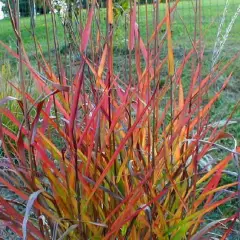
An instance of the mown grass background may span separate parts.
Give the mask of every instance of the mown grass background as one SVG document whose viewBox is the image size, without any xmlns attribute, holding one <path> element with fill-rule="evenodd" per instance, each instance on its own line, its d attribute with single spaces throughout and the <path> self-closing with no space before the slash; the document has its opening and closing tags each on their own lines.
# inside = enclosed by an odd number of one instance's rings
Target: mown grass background
<svg viewBox="0 0 240 240">
<path fill-rule="evenodd" d="M 190 1 L 184 1 L 179 3 L 177 10 L 174 16 L 174 20 L 173 29 L 174 33 L 173 37 L 178 40 L 175 42 L 175 48 L 183 48 L 183 49 L 191 47 L 187 32 L 187 30 L 191 38 L 193 37 L 194 27 L 194 16 L 192 2 Z M 207 52 L 211 52 L 213 48 L 218 28 L 226 0 L 202 0 L 202 7 L 203 25 L 204 38 Z M 15 39 L 10 20 L 7 18 L 0 21 L 0 39 L 13 47 L 16 46 Z M 34 43 L 29 35 L 30 31 L 30 18 L 26 17 L 21 19 L 21 31 L 24 44 L 29 53 L 34 53 Z M 37 39 L 40 43 L 44 51 L 47 51 L 46 33 L 44 17 L 43 15 L 36 16 L 36 28 L 35 30 Z M 227 42 L 226 51 L 239 49 L 239 39 L 240 21 L 237 20 L 232 30 Z M 115 37 L 120 52 L 124 50 L 125 46 L 125 33 L 124 18 L 123 15 L 119 25 L 115 33 Z M 139 8 L 138 19 L 141 35 L 146 37 L 145 14 L 145 5 L 140 5 Z M 228 25 L 240 2 L 240 0 L 229 0 L 229 5 L 226 17 L 224 28 Z M 61 19 L 57 17 L 57 34 L 61 47 L 64 47 L 64 29 L 61 23 Z M 152 4 L 148 4 L 149 24 L 149 31 L 153 31 L 153 25 L 151 21 L 153 10 Z M 51 25 L 51 16 L 47 15 L 47 20 L 49 24 L 49 35 L 51 44 L 53 44 L 52 30 Z M 164 16 L 165 12 L 164 4 L 160 4 L 159 20 Z M 101 28 L 105 29 L 104 19 L 105 9 L 101 9 L 102 15 L 102 23 Z M 4 58 L 4 52 L 2 48 L 0 51 L 0 58 L 2 62 Z M 181 23 L 183 19 L 185 26 Z"/>
</svg>

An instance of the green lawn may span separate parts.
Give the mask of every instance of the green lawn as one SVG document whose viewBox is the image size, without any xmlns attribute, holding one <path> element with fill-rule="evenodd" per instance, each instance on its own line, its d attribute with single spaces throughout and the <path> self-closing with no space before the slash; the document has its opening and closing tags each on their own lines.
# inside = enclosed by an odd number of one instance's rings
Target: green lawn
<svg viewBox="0 0 240 240">
<path fill-rule="evenodd" d="M 190 42 L 188 34 L 193 38 L 194 24 L 194 17 L 192 3 L 191 1 L 182 1 L 179 5 L 174 17 L 173 31 L 174 45 L 175 48 L 181 47 L 186 48 L 190 47 Z M 210 51 L 213 47 L 222 13 L 224 8 L 225 0 L 202 0 L 203 29 L 206 49 Z M 9 19 L 0 20 L 0 39 L 12 47 L 16 45 L 14 36 Z M 21 18 L 21 23 L 22 35 L 25 46 L 29 53 L 34 52 L 34 46 L 30 31 L 30 22 L 29 18 Z M 47 49 L 46 33 L 44 16 L 37 16 L 36 23 L 36 35 L 38 40 L 41 44 L 44 51 Z M 124 22 L 122 18 L 118 27 L 115 32 L 115 46 L 120 50 L 125 49 L 125 36 L 128 35 Z M 229 36 L 226 47 L 235 51 L 239 46 L 240 17 L 236 22 Z M 145 10 L 145 6 L 143 5 L 139 7 L 138 21 L 140 29 L 140 32 L 144 40 L 146 40 L 146 29 Z M 229 0 L 229 6 L 224 27 L 225 30 L 236 10 L 239 3 L 240 5 L 240 0 Z M 64 46 L 64 30 L 59 18 L 57 18 L 57 33 L 60 46 Z M 148 18 L 150 33 L 154 29 L 153 20 L 153 5 L 148 5 Z M 51 22 L 51 18 L 49 15 L 47 18 L 50 41 L 51 46 L 53 47 L 53 42 Z M 165 12 L 165 4 L 160 4 L 160 20 Z M 0 62 L 3 58 L 4 50 L 0 48 Z M 102 22 L 104 22 L 105 9 L 102 9 Z M 106 24 L 102 24 L 101 28 L 104 30 Z M 183 19 L 185 26 L 181 23 Z"/>
<path fill-rule="evenodd" d="M 11 23 L 9 19 L 5 19 L 0 21 L 0 27 L 1 25 L 0 34 L 0 40 L 1 40 L 6 43 L 10 46 L 14 48 L 16 47 L 16 41 L 14 36 L 14 32 L 13 32 Z M 21 32 L 23 40 L 25 47 L 29 54 L 30 54 L 35 51 L 34 50 L 34 42 L 30 32 L 30 19 L 28 18 L 21 18 L 21 23 L 20 21 L 21 28 Z M 46 31 L 44 16 L 42 14 L 41 16 L 37 16 L 36 21 L 36 35 L 37 39 L 40 43 L 44 52 L 47 48 Z M 48 29 L 51 46 L 53 47 L 53 39 L 52 30 L 51 17 L 49 14 L 47 17 L 48 27 Z M 60 41 L 64 41 L 64 33 L 63 28 L 59 19 L 57 19 L 58 29 L 58 37 Z M 3 49 L 1 49 L 0 52 L 0 60 L 2 56 L 3 58 Z"/>
</svg>

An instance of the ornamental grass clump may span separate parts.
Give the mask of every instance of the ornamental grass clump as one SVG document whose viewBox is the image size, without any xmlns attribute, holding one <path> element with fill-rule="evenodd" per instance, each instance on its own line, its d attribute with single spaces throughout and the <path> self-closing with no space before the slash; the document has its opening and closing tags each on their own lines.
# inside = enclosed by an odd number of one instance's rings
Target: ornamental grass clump
<svg viewBox="0 0 240 240">
<path fill-rule="evenodd" d="M 0 163 L 0 183 L 10 192 L 14 194 L 14 200 L 0 196 L 1 223 L 23 239 L 190 239 L 200 239 L 217 227 L 222 233 L 222 239 L 226 239 L 238 218 L 238 212 L 204 226 L 204 217 L 219 207 L 238 197 L 239 184 L 235 180 L 227 184 L 220 184 L 223 173 L 231 161 L 238 167 L 238 161 L 240 150 L 232 136 L 226 132 L 226 127 L 232 116 L 219 126 L 210 123 L 210 110 L 231 79 L 232 73 L 228 75 L 219 91 L 206 102 L 206 97 L 210 89 L 238 57 L 238 52 L 223 67 L 216 63 L 209 74 L 203 75 L 202 68 L 204 54 L 202 39 L 193 41 L 191 49 L 176 63 L 174 55 L 171 26 L 173 13 L 178 5 L 178 0 L 173 5 L 156 3 L 156 13 L 159 7 L 166 7 L 166 15 L 160 21 L 156 16 L 152 33 L 147 26 L 147 40 L 143 40 L 137 22 L 137 6 L 136 1 L 130 3 L 130 8 L 126 19 L 129 32 L 126 43 L 128 50 L 124 74 L 115 72 L 114 61 L 114 45 L 115 19 L 112 0 L 107 1 L 105 33 L 97 23 L 103 11 L 94 0 L 88 9 L 83 10 L 87 20 L 80 22 L 78 49 L 80 56 L 76 73 L 67 74 L 68 68 L 61 60 L 61 55 L 56 54 L 55 65 L 47 59 L 38 46 L 38 68 L 34 67 L 24 48 L 16 19 L 12 17 L 12 21 L 18 41 L 19 50 L 16 52 L 4 43 L 0 43 L 19 63 L 19 74 L 20 84 L 11 83 L 14 90 L 20 97 L 9 96 L 0 100 L 0 113 L 18 128 L 17 134 L 2 123 L 0 129 L 1 147 L 4 151 L 5 161 Z M 9 100 L 18 104 L 22 112 L 22 119 L 17 118 L 5 105 Z M 26 78 L 22 71 L 27 69 L 36 89 L 34 93 L 26 91 Z M 183 72 L 190 67 L 192 72 L 186 90 L 182 81 Z M 231 149 L 221 145 L 219 141 L 226 138 L 231 139 L 234 145 Z M 210 155 L 221 150 L 223 158 L 220 162 Z M 167 68 L 167 77 L 161 74 Z M 164 27 L 165 34 L 158 37 Z M 96 31 L 92 31 L 93 23 Z M 166 54 L 162 54 L 164 47 Z"/>
</svg>

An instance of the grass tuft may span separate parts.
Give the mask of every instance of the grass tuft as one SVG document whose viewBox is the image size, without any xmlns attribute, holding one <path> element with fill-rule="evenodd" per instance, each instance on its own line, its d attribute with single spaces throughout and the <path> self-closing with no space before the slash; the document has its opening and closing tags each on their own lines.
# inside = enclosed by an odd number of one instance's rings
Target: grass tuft
<svg viewBox="0 0 240 240">
<path fill-rule="evenodd" d="M 6 66 L 3 70 L 6 86 L 11 88 L 10 97 L 5 96 L 0 100 L 2 120 L 0 127 L 0 136 L 5 162 L 0 164 L 0 182 L 16 199 L 0 196 L 0 220 L 18 236 L 25 239 L 132 239 L 198 239 L 209 236 L 213 230 L 219 229 L 223 239 L 227 239 L 240 214 L 235 210 L 211 223 L 204 224 L 208 215 L 224 207 L 239 198 L 239 179 L 224 180 L 228 165 L 234 163 L 239 172 L 238 162 L 240 149 L 235 138 L 226 129 L 235 121 L 232 117 L 240 106 L 236 104 L 229 116 L 222 122 L 211 121 L 211 112 L 227 87 L 233 76 L 230 66 L 238 59 L 240 52 L 236 52 L 226 63 L 216 62 L 209 72 L 203 71 L 205 57 L 203 43 L 203 32 L 200 26 L 201 11 L 198 5 L 195 6 L 196 22 L 191 48 L 176 60 L 174 49 L 174 35 L 172 23 L 180 1 L 142 5 L 140 11 L 145 11 L 147 35 L 143 35 L 137 23 L 139 8 L 135 0 L 123 9 L 123 16 L 114 15 L 112 0 L 108 0 L 107 9 L 101 9 L 95 0 L 87 9 L 80 9 L 77 34 L 66 32 L 66 37 L 69 42 L 70 51 L 60 55 L 59 43 L 56 32 L 55 13 L 51 14 L 54 42 L 54 55 L 49 50 L 47 58 L 38 43 L 38 39 L 33 33 L 36 49 L 35 61 L 28 56 L 20 31 L 21 23 L 12 16 L 12 23 L 18 44 L 18 52 L 0 40 L 0 44 L 13 57 L 18 61 L 19 82 L 9 83 L 11 72 Z M 128 31 L 125 37 L 125 57 L 122 72 L 117 66 L 115 48 L 118 43 L 114 37 L 119 23 L 124 20 Z M 21 111 L 20 116 L 9 107 L 9 101 Z M 78 62 L 73 64 L 73 53 L 78 56 Z M 166 13 L 162 18 L 157 17 L 160 10 Z M 217 91 L 215 85 L 220 78 L 221 85 Z M 11 9 L 18 17 L 18 7 Z M 151 5 L 153 14 L 148 16 L 148 9 Z M 106 27 L 102 29 L 103 13 Z M 10 123 L 9 127 L 3 122 L 7 119 Z M 214 86 L 215 93 L 208 97 Z M 26 210 L 18 211 L 22 204 Z M 188 85 L 182 80 L 187 76 Z"/>
</svg>

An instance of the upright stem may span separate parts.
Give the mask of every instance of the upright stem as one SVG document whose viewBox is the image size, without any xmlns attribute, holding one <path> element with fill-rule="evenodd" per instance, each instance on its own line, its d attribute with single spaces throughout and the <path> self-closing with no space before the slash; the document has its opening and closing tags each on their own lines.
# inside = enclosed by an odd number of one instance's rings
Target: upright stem
<svg viewBox="0 0 240 240">
<path fill-rule="evenodd" d="M 30 130 L 31 128 L 28 116 L 28 111 L 27 100 L 25 96 L 26 94 L 26 88 L 24 76 L 23 71 L 24 71 L 23 66 L 23 62 L 22 43 L 20 27 L 19 10 L 19 0 L 16 0 L 15 11 L 15 20 L 16 28 L 17 36 L 16 34 L 17 40 L 18 51 L 19 57 L 19 77 L 20 81 L 22 98 L 23 104 L 24 120 L 26 127 L 26 128 L 28 131 L 28 136 L 27 136 L 29 147 L 28 153 L 29 155 L 29 161 L 32 177 L 33 180 L 36 173 L 36 166 L 32 153 L 31 143 L 30 134 Z"/>
<path fill-rule="evenodd" d="M 35 51 L 38 67 L 38 71 L 40 72 L 40 64 L 38 58 L 37 44 L 36 39 L 35 33 L 36 21 L 35 22 L 36 14 L 36 8 L 35 1 L 33 0 L 29 0 L 30 16 L 31 30 L 34 43 Z"/>
<path fill-rule="evenodd" d="M 129 55 L 129 60 L 128 58 L 129 62 L 129 84 L 132 88 L 133 83 L 132 82 L 132 52 L 130 48 Z M 132 123 L 132 110 L 130 104 L 129 107 L 129 122 L 128 127 L 130 130 Z M 132 135 L 129 142 L 129 147 L 131 150 L 133 143 L 133 135 Z M 134 31 L 131 29 L 132 25 L 132 19 L 130 16 L 130 31 Z M 130 8 L 132 11 L 132 1 L 130 1 Z M 132 155 L 131 158 L 133 157 Z"/>
<path fill-rule="evenodd" d="M 47 17 L 47 13 L 46 9 L 47 5 L 46 4 L 46 0 L 43 0 L 44 17 L 45 24 L 46 36 L 48 51 L 49 64 L 50 62 L 51 64 L 51 57 L 50 46 L 49 35 L 48 28 Z"/>
<path fill-rule="evenodd" d="M 155 127 L 156 121 L 156 104 L 155 95 L 153 98 L 153 111 L 152 130 L 152 168 L 154 171 L 155 167 L 155 148 L 156 126 Z M 156 88 L 158 79 L 156 78 L 158 78 L 156 70 L 158 62 L 157 56 L 158 48 L 158 34 L 157 34 L 154 41 L 154 88 Z M 154 22 L 155 30 L 157 33 L 157 27 L 159 20 L 159 1 L 157 1 L 155 6 L 154 9 Z M 154 173 L 153 176 L 153 181 L 154 179 Z"/>
<path fill-rule="evenodd" d="M 109 122 L 109 128 L 111 127 L 112 119 L 112 105 L 111 100 L 112 102 L 113 93 L 110 88 L 111 88 L 111 84 L 113 80 L 113 24 L 112 19 L 109 19 L 109 14 L 108 17 L 108 29 L 107 33 L 108 45 L 108 65 L 109 71 L 108 86 L 109 90 L 108 97 L 108 102 Z M 114 131 L 113 131 L 110 137 L 110 159 L 115 150 L 115 137 Z M 113 2 L 112 0 L 108 0 L 108 6 L 107 4 L 108 11 L 113 11 L 113 9 L 108 9 L 113 7 Z M 117 174 L 117 165 L 115 161 L 114 166 L 114 183 L 115 181 L 115 177 Z"/>
</svg>

